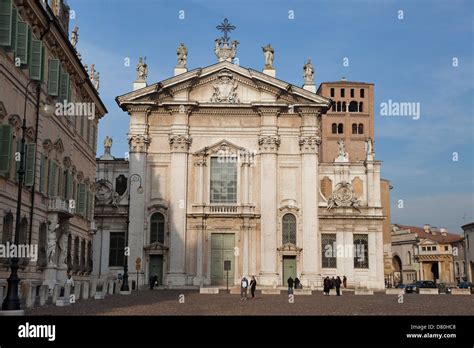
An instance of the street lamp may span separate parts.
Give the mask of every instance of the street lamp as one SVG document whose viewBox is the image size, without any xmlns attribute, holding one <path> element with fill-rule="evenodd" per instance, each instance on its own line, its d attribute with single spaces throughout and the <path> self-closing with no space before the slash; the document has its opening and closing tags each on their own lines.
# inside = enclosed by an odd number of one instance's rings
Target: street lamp
<svg viewBox="0 0 474 348">
<path fill-rule="evenodd" d="M 143 193 L 142 180 L 141 176 L 138 174 L 132 174 L 129 179 L 129 186 L 128 203 L 127 226 L 125 240 L 128 244 L 129 233 L 130 217 L 130 212 L 131 190 L 132 182 L 139 182 L 139 186 L 137 189 L 137 193 L 141 194 Z M 120 291 L 121 295 L 130 294 L 130 291 L 128 283 L 128 254 L 130 253 L 125 253 L 124 264 L 124 268 L 123 281 Z M 125 246 L 128 247 L 128 245 Z M 137 286 L 138 288 L 138 283 Z"/>
</svg>

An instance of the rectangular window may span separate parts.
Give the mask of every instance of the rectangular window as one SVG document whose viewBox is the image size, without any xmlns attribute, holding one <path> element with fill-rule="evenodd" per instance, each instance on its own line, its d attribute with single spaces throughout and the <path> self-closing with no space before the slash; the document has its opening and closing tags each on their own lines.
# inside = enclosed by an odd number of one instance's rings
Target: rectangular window
<svg viewBox="0 0 474 348">
<path fill-rule="evenodd" d="M 0 3 L 0 45 L 5 46 L 12 46 L 12 21 L 16 21 L 16 17 L 17 16 L 13 17 L 13 8 L 11 0 L 1 0 Z"/>
<path fill-rule="evenodd" d="M 340 95 L 341 97 L 345 97 L 345 90 L 346 89 L 342 88 L 340 90 Z"/>
<path fill-rule="evenodd" d="M 435 247 L 434 245 L 432 248 L 432 251 L 436 251 L 437 249 L 436 245 Z"/>
<path fill-rule="evenodd" d="M 125 234 L 122 232 L 110 232 L 109 255 L 109 267 L 119 267 L 124 266 L 125 242 Z"/>
<path fill-rule="evenodd" d="M 354 268 L 360 268 L 364 269 L 369 268 L 368 249 L 368 234 L 354 234 L 353 239 L 353 243 L 354 247 L 353 250 L 354 264 Z"/>
<path fill-rule="evenodd" d="M 12 127 L 9 123 L 4 125 L 0 125 L 0 174 L 5 175 L 3 176 L 8 176 L 10 172 L 10 164 L 12 160 L 12 150 L 13 136 Z"/>
<path fill-rule="evenodd" d="M 58 59 L 50 59 L 49 61 L 48 72 L 48 94 L 52 96 L 58 96 L 59 94 L 59 90 L 60 68 L 60 63 Z"/>
<path fill-rule="evenodd" d="M 322 268 L 337 268 L 337 257 L 336 238 L 336 234 L 321 234 L 321 242 L 322 264 Z"/>
<path fill-rule="evenodd" d="M 354 98 L 354 88 L 351 88 L 350 91 L 350 97 L 353 98 Z"/>
<path fill-rule="evenodd" d="M 32 38 L 31 42 L 30 61 L 29 69 L 30 78 L 33 80 L 41 81 L 43 77 L 43 46 L 41 41 Z"/>
<path fill-rule="evenodd" d="M 211 169 L 210 198 L 211 203 L 237 203 L 237 161 L 232 158 L 225 158 L 225 159 L 213 157 L 211 160 Z"/>
<path fill-rule="evenodd" d="M 444 250 L 447 251 L 449 250 L 449 247 L 448 246 L 444 246 Z"/>
<path fill-rule="evenodd" d="M 69 84 L 70 84 L 69 80 L 69 76 L 61 67 L 60 72 L 60 81 L 59 96 L 58 98 L 60 103 L 68 103 L 69 99 L 69 91 L 70 87 Z"/>
<path fill-rule="evenodd" d="M 27 186 L 31 187 L 33 184 L 35 166 L 36 144 L 32 143 L 26 145 L 26 158 L 25 179 L 25 186 Z"/>
<path fill-rule="evenodd" d="M 30 32 L 27 23 L 18 20 L 16 28 L 16 36 L 15 47 L 16 53 L 15 58 L 20 60 L 20 63 L 26 65 L 28 62 L 28 52 Z"/>
<path fill-rule="evenodd" d="M 48 189 L 48 195 L 51 197 L 55 197 L 57 194 L 57 182 L 58 166 L 56 162 L 51 160 L 49 162 Z"/>
<path fill-rule="evenodd" d="M 330 88 L 330 96 L 333 97 L 335 96 L 335 89 L 334 88 Z"/>
<path fill-rule="evenodd" d="M 78 194 L 77 205 L 77 211 L 79 215 L 84 216 L 85 216 L 86 208 L 86 195 L 85 184 L 81 183 L 78 184 L 77 196 Z"/>
<path fill-rule="evenodd" d="M 365 94 L 365 90 L 364 89 L 360 89 L 360 98 L 364 98 Z"/>
<path fill-rule="evenodd" d="M 422 247 L 422 251 L 426 251 L 426 247 Z"/>
</svg>

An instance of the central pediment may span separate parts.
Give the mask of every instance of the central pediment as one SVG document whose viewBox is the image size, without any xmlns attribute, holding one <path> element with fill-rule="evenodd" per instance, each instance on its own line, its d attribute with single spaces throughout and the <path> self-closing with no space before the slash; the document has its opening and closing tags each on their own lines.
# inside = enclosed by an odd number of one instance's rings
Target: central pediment
<svg viewBox="0 0 474 348">
<path fill-rule="evenodd" d="M 255 70 L 241 67 L 227 61 L 223 61 L 207 67 L 193 70 L 123 95 L 116 98 L 117 103 L 125 111 L 129 105 L 138 105 L 159 106 L 169 104 L 190 104 L 212 106 L 250 106 L 255 104 L 316 106 L 328 108 L 331 102 L 330 100 L 311 92 Z"/>
</svg>

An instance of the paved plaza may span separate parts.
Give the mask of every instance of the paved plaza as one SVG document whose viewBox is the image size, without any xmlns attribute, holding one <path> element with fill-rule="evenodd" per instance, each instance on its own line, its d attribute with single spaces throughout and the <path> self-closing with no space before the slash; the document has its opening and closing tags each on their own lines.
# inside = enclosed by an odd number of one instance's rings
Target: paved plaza
<svg viewBox="0 0 474 348">
<path fill-rule="evenodd" d="M 323 296 L 322 292 L 313 292 L 313 295 L 295 295 L 293 304 L 289 302 L 288 295 L 282 291 L 281 295 L 262 295 L 258 291 L 254 300 L 240 301 L 240 295 L 225 294 L 225 290 L 218 294 L 201 294 L 195 290 L 141 290 L 128 296 L 120 295 L 111 295 L 102 300 L 91 299 L 78 301 L 70 306 L 58 307 L 51 305 L 35 308 L 26 311 L 26 315 L 181 315 L 401 315 L 405 316 L 430 315 L 474 315 L 474 296 L 403 294 L 403 303 L 399 303 L 400 299 L 398 295 L 388 295 L 381 293 L 363 296 L 348 291 L 341 296 Z"/>
</svg>

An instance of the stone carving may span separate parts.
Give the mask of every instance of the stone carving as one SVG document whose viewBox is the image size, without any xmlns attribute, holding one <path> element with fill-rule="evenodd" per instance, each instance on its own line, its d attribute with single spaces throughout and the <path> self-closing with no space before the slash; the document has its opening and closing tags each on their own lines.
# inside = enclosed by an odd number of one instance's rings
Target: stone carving
<svg viewBox="0 0 474 348">
<path fill-rule="evenodd" d="M 139 57 L 139 63 L 138 63 L 136 68 L 137 74 L 136 82 L 146 82 L 146 81 L 148 74 L 148 67 L 146 63 L 146 57 Z"/>
<path fill-rule="evenodd" d="M 265 152 L 272 152 L 277 150 L 281 142 L 280 137 L 277 135 L 269 135 L 267 136 L 260 136 L 258 142 L 260 147 L 260 151 Z"/>
<path fill-rule="evenodd" d="M 113 143 L 113 139 L 108 136 L 106 136 L 106 138 L 104 140 L 104 153 L 110 154 L 111 148 Z"/>
<path fill-rule="evenodd" d="M 236 40 L 232 41 L 232 44 L 230 48 L 227 42 L 223 43 L 222 39 L 219 38 L 215 40 L 215 47 L 214 51 L 217 57 L 219 62 L 225 61 L 229 61 L 230 62 L 235 58 L 237 49 L 237 45 L 240 43 Z"/>
<path fill-rule="evenodd" d="M 112 196 L 112 200 L 111 205 L 116 208 L 117 208 L 120 201 L 120 195 L 116 192 L 114 192 Z"/>
<path fill-rule="evenodd" d="M 314 69 L 310 59 L 308 59 L 308 60 L 304 66 L 303 68 L 304 72 L 304 83 L 307 85 L 313 85 L 314 83 Z"/>
<path fill-rule="evenodd" d="M 352 207 L 360 212 L 360 201 L 356 197 L 352 185 L 347 182 L 343 181 L 336 185 L 331 196 L 329 197 L 327 205 L 327 210 L 329 210 L 336 206 L 339 207 Z"/>
<path fill-rule="evenodd" d="M 95 71 L 95 64 L 91 64 L 90 70 L 89 73 L 89 77 L 93 85 L 98 92 L 100 85 L 100 73 Z M 85 65 L 87 71 L 87 64 L 86 66 Z"/>
<path fill-rule="evenodd" d="M 338 157 L 336 157 L 335 162 L 347 162 L 349 161 L 348 157 L 348 153 L 346 152 L 344 139 L 341 138 L 337 143 L 338 145 Z"/>
<path fill-rule="evenodd" d="M 211 102 L 220 103 L 239 103 L 239 99 L 237 95 L 237 90 L 238 86 L 236 81 L 233 79 L 233 75 L 227 70 L 222 70 L 218 75 L 218 82 L 213 85 L 213 93 L 211 97 Z"/>
<path fill-rule="evenodd" d="M 264 54 L 265 60 L 265 69 L 273 69 L 274 54 L 274 50 L 270 43 L 262 48 Z"/>
<path fill-rule="evenodd" d="M 172 151 L 188 151 L 189 147 L 190 146 L 192 142 L 192 138 L 188 135 L 184 134 L 179 134 L 177 135 L 171 135 L 169 136 L 169 140 L 170 146 Z"/>
<path fill-rule="evenodd" d="M 113 185 L 108 180 L 104 179 L 101 179 L 96 182 L 96 190 L 95 195 L 97 200 L 97 204 L 108 204 L 112 200 L 113 190 Z"/>
<path fill-rule="evenodd" d="M 60 225 L 55 222 L 49 222 L 48 226 L 47 249 L 47 254 L 48 266 L 52 266 L 54 267 L 56 266 L 55 261 L 56 252 L 57 236 L 57 231 Z"/>
<path fill-rule="evenodd" d="M 367 155 L 373 154 L 373 141 L 370 137 L 365 140 L 365 151 Z"/>
<path fill-rule="evenodd" d="M 177 61 L 178 59 L 177 67 L 184 68 L 186 68 L 187 62 L 188 48 L 187 50 L 186 46 L 182 43 L 181 42 L 177 49 Z"/>
<path fill-rule="evenodd" d="M 145 152 L 147 149 L 151 141 L 149 137 L 145 135 L 131 135 L 130 137 L 129 135 L 129 140 L 130 152 Z"/>
<path fill-rule="evenodd" d="M 321 144 L 321 138 L 318 136 L 307 136 L 303 137 L 303 136 L 299 138 L 299 145 L 302 151 L 303 150 L 316 150 L 317 146 Z"/>
<path fill-rule="evenodd" d="M 72 31 L 71 36 L 71 43 L 75 50 L 78 42 L 78 28 L 76 25 Z"/>
<path fill-rule="evenodd" d="M 68 234 L 65 232 L 67 231 L 63 229 L 59 238 L 59 250 L 60 248 L 59 263 L 58 261 L 59 266 L 66 264 L 67 254 L 67 250 Z"/>
</svg>

